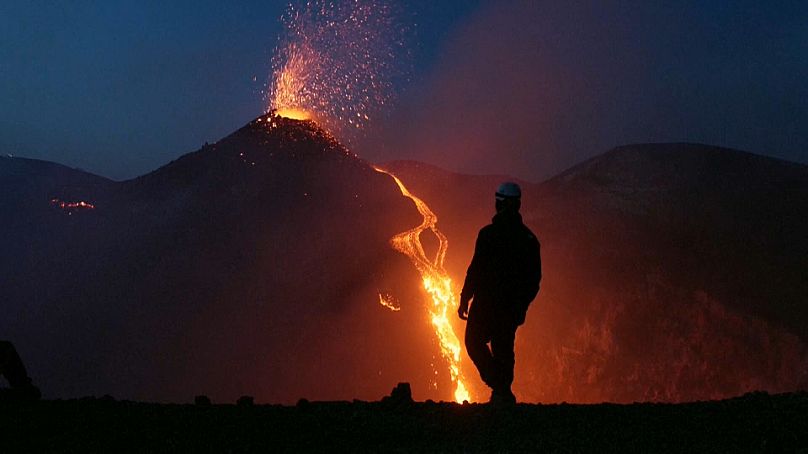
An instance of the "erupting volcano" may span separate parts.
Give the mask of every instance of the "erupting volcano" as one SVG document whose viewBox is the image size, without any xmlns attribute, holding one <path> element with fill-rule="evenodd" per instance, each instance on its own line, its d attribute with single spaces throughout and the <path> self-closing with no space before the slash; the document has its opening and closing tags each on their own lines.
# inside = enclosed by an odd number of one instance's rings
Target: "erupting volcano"
<svg viewBox="0 0 808 454">
<path fill-rule="evenodd" d="M 123 399 L 178 402 L 203 392 L 217 402 L 231 401 L 248 392 L 260 402 L 290 404 L 300 400 L 377 400 L 398 382 L 409 381 L 414 399 L 468 401 L 485 393 L 454 327 L 457 290 L 452 281 L 467 270 L 478 229 L 491 221 L 494 188 L 506 177 L 456 174 L 413 161 L 372 165 L 352 151 L 351 142 L 393 102 L 392 80 L 402 73 L 402 30 L 392 9 L 381 0 L 336 3 L 312 0 L 284 15 L 286 29 L 273 60 L 264 113 L 231 134 L 132 180 L 114 181 L 50 162 L 0 156 L 0 204 L 9 215 L 0 225 L 0 284 L 6 316 L 0 317 L 0 332 L 23 347 L 27 365 L 48 398 L 108 393 Z M 542 239 L 543 286 L 517 335 L 514 392 L 520 402 L 686 401 L 726 398 L 757 390 L 781 392 L 808 388 L 808 276 L 808 205 L 808 166 L 705 145 L 676 143 L 618 147 L 538 184 L 522 182 L 522 219 Z"/>
<path fill-rule="evenodd" d="M 405 37 L 406 27 L 398 20 L 396 8 L 386 0 L 367 0 L 344 2 L 314 0 L 299 4 L 292 4 L 282 18 L 286 33 L 281 36 L 273 58 L 268 93 L 268 110 L 275 110 L 279 115 L 294 119 L 316 119 L 320 125 L 339 137 L 344 142 L 349 143 L 369 121 L 389 107 L 394 99 L 393 81 L 399 78 L 406 78 L 409 68 Z"/>
<path fill-rule="evenodd" d="M 532 342 L 522 347 L 531 359 L 517 363 L 517 393 L 530 400 L 582 400 L 586 401 L 643 399 L 684 400 L 686 396 L 715 397 L 757 388 L 789 389 L 805 380 L 796 374 L 771 371 L 783 366 L 764 367 L 750 366 L 738 380 L 716 385 L 713 371 L 728 369 L 715 352 L 705 353 L 714 345 L 730 344 L 749 355 L 765 355 L 767 337 L 778 339 L 778 347 L 769 353 L 783 361 L 801 365 L 807 363 L 805 345 L 776 326 L 759 325 L 754 321 L 739 321 L 754 339 L 741 340 L 740 331 L 725 335 L 731 340 L 721 339 L 719 335 L 687 335 L 694 339 L 706 336 L 697 346 L 688 341 L 661 366 L 654 361 L 660 354 L 642 357 L 637 364 L 626 363 L 627 376 L 620 373 L 620 365 L 631 356 L 623 345 L 621 358 L 616 357 L 617 346 L 658 323 L 652 315 L 622 314 L 626 307 L 637 305 L 632 312 L 639 314 L 648 310 L 642 305 L 607 286 L 605 291 L 565 289 L 560 297 L 557 289 L 568 282 L 626 282 L 626 278 L 604 278 L 621 258 L 596 256 L 601 246 L 596 242 L 583 251 L 574 246 L 589 235 L 589 231 L 573 232 L 566 230 L 564 239 L 554 239 L 550 229 L 549 263 L 556 276 L 545 292 L 545 309 L 556 310 L 555 317 L 544 316 L 539 322 L 546 339 L 536 339 L 536 331 L 527 329 Z M 268 109 L 278 116 L 300 120 L 313 120 L 346 143 L 391 101 L 390 83 L 396 72 L 394 50 L 401 50 L 400 30 L 389 6 L 375 0 L 338 5 L 315 1 L 300 8 L 291 7 L 284 19 L 287 31 L 274 58 Z M 390 241 L 394 249 L 406 255 L 417 270 L 431 303 L 427 305 L 431 324 L 454 387 L 453 398 L 459 402 L 469 400 L 470 390 L 461 366 L 461 344 L 449 320 L 458 304 L 449 271 L 462 272 L 462 265 L 445 266 L 448 243 L 446 230 L 458 235 L 467 246 L 471 243 L 468 220 L 459 228 L 438 230 L 436 211 L 404 184 L 402 173 L 374 165 L 374 169 L 391 177 L 404 197 L 412 201 L 423 219 L 419 226 L 395 235 Z M 704 325 L 703 307 L 713 305 L 711 324 L 736 317 L 732 311 L 719 315 L 724 308 L 702 290 L 710 287 L 709 282 L 691 287 L 694 296 L 678 296 L 681 306 L 671 319 L 688 331 L 693 319 Z M 554 208 L 558 219 L 567 219 L 566 204 L 532 207 L 538 198 L 548 199 L 547 190 L 528 203 L 527 218 Z M 606 215 L 599 209 L 576 221 L 605 227 L 615 222 L 613 216 L 630 223 L 625 214 Z M 421 233 L 431 232 L 439 243 L 434 257 L 428 257 L 421 242 Z M 555 246 L 572 241 L 563 254 L 576 249 L 576 259 L 556 259 Z M 395 312 L 402 308 L 389 294 L 379 294 L 379 304 Z M 551 308 L 581 306 L 577 313 L 566 315 L 566 325 L 556 323 L 563 312 Z M 627 331 L 633 317 L 649 317 L 649 321 Z M 609 244 L 621 244 L 621 248 L 631 250 L 637 246 L 624 243 L 619 233 Z M 540 225 L 556 226 L 556 219 L 532 218 Z M 456 217 L 457 207 L 442 205 L 446 212 Z M 571 295 L 586 294 L 587 306 Z M 629 270 L 641 261 L 632 259 L 628 263 Z M 672 330 L 668 327 L 660 330 L 657 338 Z M 694 365 L 705 361 L 714 363 L 710 367 Z M 740 363 L 740 354 L 726 363 Z M 656 299 L 664 300 L 663 292 L 657 290 Z M 691 354 L 693 348 L 700 349 L 702 356 Z M 672 345 L 678 342 L 666 338 L 663 343 Z M 603 262 L 602 270 L 590 264 Z M 647 250 L 660 250 L 655 244 Z M 449 200 L 463 199 L 462 194 Z"/>
</svg>

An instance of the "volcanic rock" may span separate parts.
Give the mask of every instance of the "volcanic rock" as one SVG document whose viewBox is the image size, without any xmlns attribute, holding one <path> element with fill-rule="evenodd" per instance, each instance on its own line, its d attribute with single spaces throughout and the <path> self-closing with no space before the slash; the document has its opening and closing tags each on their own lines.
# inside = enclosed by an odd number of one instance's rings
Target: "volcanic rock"
<svg viewBox="0 0 808 454">
<path fill-rule="evenodd" d="M 254 397 L 252 396 L 244 395 L 246 396 L 241 396 L 236 402 L 238 406 L 249 407 L 253 406 L 254 404 Z"/>
<path fill-rule="evenodd" d="M 389 396 L 385 396 L 381 402 L 396 406 L 399 405 L 404 405 L 413 403 L 410 383 L 402 382 L 396 385 Z"/>
</svg>

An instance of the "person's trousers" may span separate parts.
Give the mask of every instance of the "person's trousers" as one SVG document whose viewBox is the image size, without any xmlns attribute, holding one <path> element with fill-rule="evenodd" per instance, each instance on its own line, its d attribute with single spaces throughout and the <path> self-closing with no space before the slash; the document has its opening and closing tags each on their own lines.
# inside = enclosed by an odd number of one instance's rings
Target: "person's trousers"
<svg viewBox="0 0 808 454">
<path fill-rule="evenodd" d="M 515 334 L 517 327 L 514 323 L 506 321 L 499 322 L 495 319 L 483 317 L 475 317 L 471 313 L 466 325 L 465 344 L 469 355 L 479 372 L 482 379 L 494 392 L 509 394 L 514 377 L 514 366 L 515 362 L 514 349 Z"/>
<path fill-rule="evenodd" d="M 20 388 L 25 387 L 31 384 L 31 380 L 28 376 L 22 361 L 12 343 L 5 341 L 0 341 L 0 375 L 4 376 L 12 388 Z"/>
</svg>

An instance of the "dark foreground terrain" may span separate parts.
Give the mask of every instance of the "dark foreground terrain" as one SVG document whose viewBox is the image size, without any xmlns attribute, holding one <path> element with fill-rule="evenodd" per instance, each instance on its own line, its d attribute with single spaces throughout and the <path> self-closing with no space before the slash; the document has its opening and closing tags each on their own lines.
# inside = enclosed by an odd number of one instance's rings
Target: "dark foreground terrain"
<svg viewBox="0 0 808 454">
<path fill-rule="evenodd" d="M 728 400 L 680 404 L 519 405 L 511 410 L 499 410 L 480 404 L 462 405 L 432 402 L 394 405 L 374 402 L 304 402 L 293 407 L 272 405 L 205 405 L 153 404 L 97 399 L 51 401 L 23 404 L 0 403 L 0 452 L 269 452 L 290 451 L 459 452 L 521 452 L 525 451 L 588 452 L 808 452 L 808 392 L 773 395 L 755 393 Z"/>
</svg>

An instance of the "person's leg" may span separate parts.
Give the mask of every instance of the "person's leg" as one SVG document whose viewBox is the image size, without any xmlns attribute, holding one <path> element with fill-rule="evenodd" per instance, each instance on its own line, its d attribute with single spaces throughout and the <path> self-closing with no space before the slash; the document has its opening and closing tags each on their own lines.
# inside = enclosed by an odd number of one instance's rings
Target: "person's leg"
<svg viewBox="0 0 808 454">
<path fill-rule="evenodd" d="M 489 328 L 479 319 L 470 316 L 466 326 L 465 339 L 465 343 L 468 354 L 477 368 L 483 381 L 490 387 L 494 388 L 492 384 L 496 382 L 496 366 L 490 349 L 487 344 L 490 340 Z"/>
<path fill-rule="evenodd" d="M 516 327 L 506 323 L 498 325 L 496 330 L 492 334 L 491 343 L 492 363 L 495 370 L 494 392 L 508 397 L 512 397 L 511 387 L 514 377 L 514 367 L 515 363 L 514 346 Z"/>
</svg>

